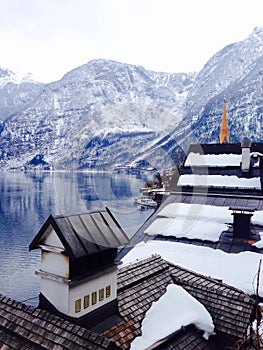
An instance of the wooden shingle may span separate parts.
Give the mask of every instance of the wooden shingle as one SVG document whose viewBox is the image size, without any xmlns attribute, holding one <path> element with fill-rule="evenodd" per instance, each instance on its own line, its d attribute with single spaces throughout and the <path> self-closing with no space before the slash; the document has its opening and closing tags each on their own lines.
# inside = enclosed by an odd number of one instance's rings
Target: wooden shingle
<svg viewBox="0 0 263 350">
<path fill-rule="evenodd" d="M 155 350 L 175 350 L 173 349 L 180 350 L 222 350 L 221 344 L 216 344 L 216 342 L 212 340 L 208 341 L 203 338 L 202 332 L 198 332 L 194 326 L 190 325 L 181 330 L 175 334 L 169 337 L 169 339 L 165 342 L 156 347 Z"/>
<path fill-rule="evenodd" d="M 204 305 L 212 317 L 215 327 L 215 331 L 225 335 L 230 336 L 234 339 L 242 339 L 250 324 L 254 314 L 255 308 L 255 301 L 240 291 L 211 278 L 209 278 L 164 261 L 160 256 L 155 255 L 153 256 L 136 262 L 123 267 L 118 271 L 118 303 L 119 311 L 124 321 L 106 331 L 103 335 L 115 341 L 118 346 L 124 350 L 129 348 L 130 344 L 137 336 L 141 334 L 141 325 L 146 313 L 150 308 L 153 302 L 157 301 L 166 291 L 167 285 L 174 283 L 181 286 L 195 298 Z M 199 331 L 193 325 L 192 327 L 177 332 L 167 338 L 164 344 L 160 344 L 156 349 L 185 349 L 190 350 L 221 349 L 215 346 L 217 338 L 211 336 L 208 341 L 203 339 Z"/>
<path fill-rule="evenodd" d="M 88 350 L 118 349 L 114 342 L 105 338 L 82 327 L 74 325 L 63 319 L 57 317 L 43 310 L 36 309 L 32 307 L 5 297 L 0 295 L 0 349 L 39 350 L 49 349 L 56 350 L 74 349 L 79 350 L 83 349 Z"/>
<path fill-rule="evenodd" d="M 233 287 L 229 286 L 214 279 L 201 275 L 189 270 L 171 264 L 171 273 L 174 283 L 181 286 L 190 294 L 206 307 L 206 308 L 212 316 L 216 329 L 221 332 L 237 337 L 244 337 L 255 312 L 255 301 L 243 292 Z"/>
</svg>

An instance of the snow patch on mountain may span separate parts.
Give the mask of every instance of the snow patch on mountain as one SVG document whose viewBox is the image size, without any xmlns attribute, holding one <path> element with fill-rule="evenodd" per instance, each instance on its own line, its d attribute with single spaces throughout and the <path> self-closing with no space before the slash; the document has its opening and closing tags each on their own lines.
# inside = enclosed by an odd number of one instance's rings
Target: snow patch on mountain
<svg viewBox="0 0 263 350">
<path fill-rule="evenodd" d="M 34 83 L 38 84 L 40 82 L 35 81 L 30 73 L 24 74 L 20 72 L 14 72 L 8 69 L 1 67 L 0 68 L 0 89 L 4 87 L 6 85 L 10 83 L 16 84 L 29 83 Z"/>
<path fill-rule="evenodd" d="M 110 135 L 126 134 L 141 133 L 148 133 L 153 132 L 153 130 L 147 127 L 143 127 L 136 125 L 131 124 L 131 125 L 128 124 L 122 127 L 120 126 L 116 126 L 111 128 L 107 128 L 100 130 L 96 135 L 95 133 L 95 137 L 98 136 L 102 138 L 105 138 Z"/>
</svg>

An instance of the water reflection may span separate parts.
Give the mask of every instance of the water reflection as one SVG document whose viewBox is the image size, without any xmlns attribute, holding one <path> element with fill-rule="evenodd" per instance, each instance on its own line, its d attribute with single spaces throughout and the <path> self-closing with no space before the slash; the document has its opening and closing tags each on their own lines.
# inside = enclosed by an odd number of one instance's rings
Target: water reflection
<svg viewBox="0 0 263 350">
<path fill-rule="evenodd" d="M 27 302 L 35 305 L 37 301 L 40 279 L 33 273 L 39 268 L 40 262 L 39 251 L 28 252 L 28 246 L 49 215 L 68 214 L 83 212 L 100 208 L 108 207 L 119 222 L 127 234 L 131 236 L 153 211 L 141 211 L 133 204 L 133 198 L 139 194 L 139 189 L 145 181 L 129 175 L 86 173 L 57 172 L 49 173 L 31 173 L 1 172 L 0 177 L 0 279 L 0 293 L 22 301 L 35 297 L 37 298 Z"/>
</svg>

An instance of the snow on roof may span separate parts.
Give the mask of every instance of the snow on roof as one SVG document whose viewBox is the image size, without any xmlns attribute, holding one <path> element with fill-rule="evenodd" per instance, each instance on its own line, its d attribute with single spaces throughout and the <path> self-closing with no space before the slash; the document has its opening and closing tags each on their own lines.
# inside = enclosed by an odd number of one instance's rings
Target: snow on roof
<svg viewBox="0 0 263 350">
<path fill-rule="evenodd" d="M 216 250 L 211 248 L 186 244 L 182 243 L 163 241 L 148 241 L 148 243 L 142 242 L 138 244 L 124 256 L 122 260 L 125 264 L 139 259 L 147 257 L 153 254 L 159 254 L 165 260 L 204 275 L 221 280 L 225 283 L 241 290 L 250 295 L 255 294 L 256 286 L 256 276 L 258 269 L 260 258 L 261 260 L 263 255 L 247 251 L 236 254 L 226 253 L 220 250 Z M 259 295 L 263 298 L 263 277 L 261 273 L 259 288 Z"/>
<path fill-rule="evenodd" d="M 259 232 L 260 238 L 260 240 L 254 243 L 253 242 L 253 246 L 255 246 L 260 249 L 262 249 L 263 247 L 263 232 Z"/>
<path fill-rule="evenodd" d="M 190 186 L 217 187 L 240 188 L 254 188 L 261 189 L 260 182 L 260 178 L 240 178 L 233 175 L 229 176 L 225 175 L 205 175 L 189 174 L 181 175 L 178 181 L 178 186 Z"/>
<path fill-rule="evenodd" d="M 251 222 L 253 223 L 251 224 L 258 225 L 263 225 L 263 211 L 261 210 L 257 211 L 255 211 L 253 216 L 252 217 Z"/>
<path fill-rule="evenodd" d="M 206 220 L 215 221 L 219 223 L 232 223 L 233 221 L 232 212 L 229 208 L 229 206 L 220 206 L 210 205 L 199 203 L 170 203 L 165 206 L 157 215 L 159 217 L 174 218 L 181 217 L 188 218 L 192 218 L 198 220 Z M 253 225 L 263 225 L 263 210 L 256 210 L 253 214 L 251 221 Z"/>
<path fill-rule="evenodd" d="M 222 232 L 228 230 L 228 224 L 233 224 L 233 218 L 229 209 L 229 207 L 224 206 L 220 207 L 216 206 L 192 203 L 193 204 L 183 203 L 170 203 L 163 208 L 158 214 L 158 216 L 144 232 L 149 235 L 155 235 L 172 236 L 180 238 L 207 240 L 214 242 L 218 242 Z M 263 211 L 254 212 L 252 219 L 253 224 L 263 225 Z"/>
<path fill-rule="evenodd" d="M 200 203 L 199 204 L 195 203 L 170 203 L 165 206 L 158 214 L 159 217 L 164 217 L 171 218 L 180 217 L 200 219 L 215 220 L 222 223 L 232 223 L 233 219 L 230 210 L 229 212 L 229 207 L 225 206 L 220 207 L 216 206 L 208 205 Z"/>
<path fill-rule="evenodd" d="M 223 231 L 225 231 L 228 229 L 228 225 L 210 220 L 198 220 L 198 222 L 196 218 L 187 218 L 180 217 L 176 218 L 158 218 L 144 231 L 149 235 L 154 235 L 173 236 L 179 238 L 184 237 L 190 239 L 194 239 L 207 240 L 215 242 L 219 241 L 219 239 Z"/>
<path fill-rule="evenodd" d="M 190 152 L 187 158 L 184 165 L 187 166 L 206 166 L 215 167 L 236 166 L 240 166 L 241 161 L 242 159 L 242 155 L 240 154 L 202 154 Z"/>
<path fill-rule="evenodd" d="M 167 286 L 166 293 L 162 295 L 158 301 L 153 303 L 150 309 L 146 313 L 145 317 L 142 322 L 142 335 L 135 338 L 131 345 L 131 350 L 144 350 L 175 332 L 186 326 L 193 324 L 200 330 L 204 331 L 204 335 L 205 339 L 208 339 L 210 335 L 214 335 L 214 327 L 212 318 L 204 306 L 181 287 L 173 284 Z"/>
</svg>

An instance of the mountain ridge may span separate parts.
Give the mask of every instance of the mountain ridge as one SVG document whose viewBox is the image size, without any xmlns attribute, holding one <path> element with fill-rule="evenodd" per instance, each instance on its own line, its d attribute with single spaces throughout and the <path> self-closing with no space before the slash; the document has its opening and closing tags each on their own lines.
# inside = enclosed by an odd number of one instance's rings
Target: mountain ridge
<svg viewBox="0 0 263 350">
<path fill-rule="evenodd" d="M 179 163 L 191 142 L 216 142 L 223 108 L 223 98 L 227 96 L 227 108 L 230 136 L 234 143 L 246 135 L 254 141 L 262 141 L 262 128 L 263 44 L 263 28 L 256 28 L 246 40 L 228 45 L 211 57 L 200 72 L 188 73 L 168 73 L 149 71 L 140 66 L 109 60 L 93 60 L 68 72 L 59 80 L 48 84 L 26 81 L 17 84 L 11 81 L 0 87 L 0 116 L 2 120 L 0 127 L 0 167 L 6 169 L 24 169 L 29 167 L 29 163 L 38 155 L 46 163 L 40 164 L 57 169 L 112 169 L 115 165 L 135 162 L 141 159 L 147 159 L 151 165 L 164 169 L 174 167 Z M 7 96 L 12 103 L 7 103 Z"/>
</svg>

